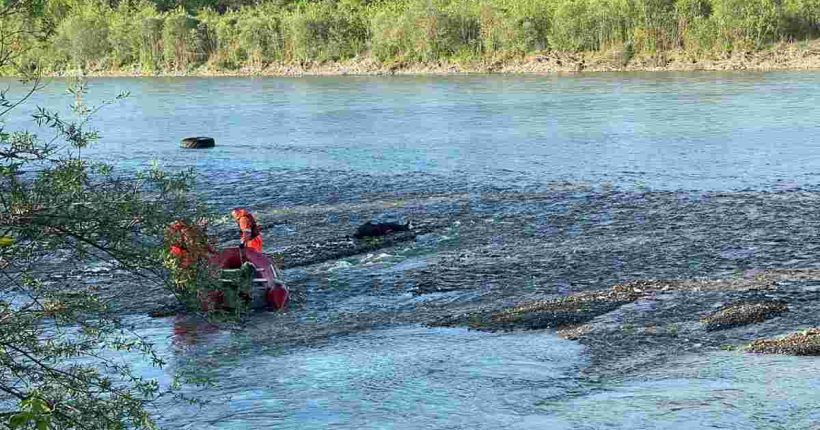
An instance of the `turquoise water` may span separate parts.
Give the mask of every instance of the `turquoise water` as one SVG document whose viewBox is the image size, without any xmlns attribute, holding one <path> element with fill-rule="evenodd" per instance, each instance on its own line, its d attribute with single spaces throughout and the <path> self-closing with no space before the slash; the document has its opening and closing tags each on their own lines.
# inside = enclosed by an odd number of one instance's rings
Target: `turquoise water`
<svg viewBox="0 0 820 430">
<path fill-rule="evenodd" d="M 326 171 L 338 170 L 360 174 L 389 175 L 412 172 L 468 178 L 473 181 L 528 185 L 552 181 L 611 183 L 621 186 L 697 190 L 757 189 L 778 182 L 813 183 L 820 161 L 811 144 L 820 130 L 820 98 L 816 73 L 657 73 L 649 74 L 588 74 L 573 76 L 376 77 L 91 79 L 87 102 L 93 105 L 127 91 L 132 97 L 100 111 L 93 125 L 102 131 L 103 139 L 95 151 L 124 166 L 140 166 L 155 158 L 168 167 L 194 166 L 213 177 L 243 178 L 242 173 Z M 72 102 L 63 81 L 56 81 L 32 99 L 32 103 L 60 109 Z M 218 147 L 208 151 L 188 151 L 178 148 L 180 138 L 197 135 L 214 136 Z M 8 128 L 17 128 L 33 110 L 31 105 L 6 120 Z"/>
</svg>

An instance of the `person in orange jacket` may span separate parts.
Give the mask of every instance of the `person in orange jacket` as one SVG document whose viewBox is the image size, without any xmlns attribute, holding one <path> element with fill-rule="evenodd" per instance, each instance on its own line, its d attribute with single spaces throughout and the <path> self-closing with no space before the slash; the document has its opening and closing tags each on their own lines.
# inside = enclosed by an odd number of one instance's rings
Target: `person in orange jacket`
<svg viewBox="0 0 820 430">
<path fill-rule="evenodd" d="M 231 214 L 239 226 L 241 232 L 240 241 L 240 248 L 244 248 L 246 247 L 256 252 L 262 253 L 262 238 L 260 230 L 253 216 L 244 208 L 238 208 L 231 211 Z"/>
<path fill-rule="evenodd" d="M 178 220 L 168 228 L 166 236 L 166 242 L 170 242 L 169 247 L 170 252 L 177 256 L 179 260 L 180 267 L 184 269 L 188 268 L 195 262 L 205 259 L 210 255 L 216 254 L 216 252 L 210 244 L 207 234 L 207 225 L 203 222 L 192 225 L 188 225 L 183 220 Z"/>
</svg>

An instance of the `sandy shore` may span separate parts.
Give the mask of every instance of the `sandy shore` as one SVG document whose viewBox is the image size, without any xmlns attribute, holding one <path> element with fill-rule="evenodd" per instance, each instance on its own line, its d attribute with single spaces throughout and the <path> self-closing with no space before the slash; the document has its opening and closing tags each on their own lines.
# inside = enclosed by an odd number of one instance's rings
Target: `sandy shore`
<svg viewBox="0 0 820 430">
<path fill-rule="evenodd" d="M 474 61 L 468 62 L 404 63 L 383 63 L 367 56 L 339 62 L 313 63 L 277 63 L 255 66 L 247 66 L 237 70 L 216 70 L 207 64 L 191 70 L 179 71 L 144 72 L 136 66 L 130 69 L 116 70 L 97 70 L 92 67 L 86 71 L 88 76 L 107 77 L 170 76 L 321 76 L 362 75 L 446 75 L 476 73 L 528 74 L 549 74 L 594 72 L 689 71 L 820 71 L 820 40 L 799 42 L 781 43 L 770 48 L 756 51 L 736 51 L 718 58 L 700 58 L 689 52 L 678 50 L 665 52 L 651 56 L 640 56 L 629 57 L 622 51 L 571 53 L 547 51 L 532 54 L 522 58 Z M 63 71 L 48 74 L 52 76 L 72 75 L 74 71 Z"/>
</svg>

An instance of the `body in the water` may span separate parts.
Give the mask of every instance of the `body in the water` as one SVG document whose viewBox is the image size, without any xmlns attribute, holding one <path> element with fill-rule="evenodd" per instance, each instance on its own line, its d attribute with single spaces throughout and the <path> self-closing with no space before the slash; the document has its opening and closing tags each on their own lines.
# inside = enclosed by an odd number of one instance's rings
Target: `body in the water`
<svg viewBox="0 0 820 430">
<path fill-rule="evenodd" d="M 373 223 L 370 220 L 359 227 L 356 233 L 353 237 L 359 239 L 366 237 L 371 237 L 384 236 L 393 232 L 406 231 L 410 231 L 412 228 L 412 223 L 408 221 L 406 224 L 390 223 Z"/>
</svg>

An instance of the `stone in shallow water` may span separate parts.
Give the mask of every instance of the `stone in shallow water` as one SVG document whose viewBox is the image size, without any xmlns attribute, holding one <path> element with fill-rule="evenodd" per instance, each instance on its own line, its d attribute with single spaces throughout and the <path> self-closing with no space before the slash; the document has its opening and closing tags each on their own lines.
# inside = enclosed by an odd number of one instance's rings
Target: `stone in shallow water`
<svg viewBox="0 0 820 430">
<path fill-rule="evenodd" d="M 759 301 L 757 302 L 736 302 L 727 304 L 723 306 L 718 310 L 705 318 L 701 319 L 701 323 L 707 324 L 706 331 L 712 331 L 726 329 L 754 323 L 761 323 L 780 314 L 789 310 L 786 301 Z"/>
<path fill-rule="evenodd" d="M 812 328 L 798 333 L 791 334 L 782 339 L 764 340 L 758 340 L 745 347 L 745 351 L 757 353 L 790 355 L 801 356 L 820 356 L 820 329 L 816 328 Z"/>
</svg>

